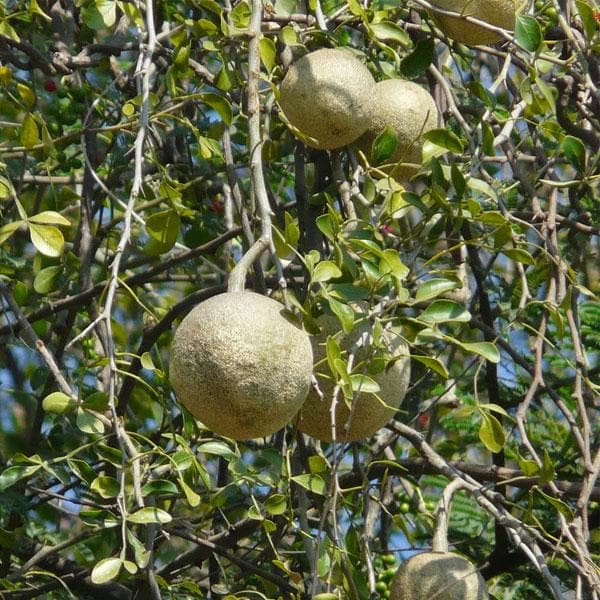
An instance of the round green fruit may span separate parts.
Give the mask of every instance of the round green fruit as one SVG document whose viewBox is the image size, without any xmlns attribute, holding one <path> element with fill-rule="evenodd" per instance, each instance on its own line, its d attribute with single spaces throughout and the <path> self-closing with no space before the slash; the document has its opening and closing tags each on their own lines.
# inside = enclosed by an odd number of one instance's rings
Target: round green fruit
<svg viewBox="0 0 600 600">
<path fill-rule="evenodd" d="M 426 552 L 413 556 L 401 565 L 391 583 L 391 590 L 390 599 L 395 600 L 429 600 L 433 598 L 437 600 L 485 600 L 489 598 L 485 582 L 475 566 L 467 559 L 457 554 L 448 552 Z"/>
<path fill-rule="evenodd" d="M 186 317 L 175 332 L 170 357 L 170 378 L 178 398 L 189 411 L 208 428 L 219 434 L 238 440 L 258 438 L 274 433 L 290 422 L 301 406 L 308 392 L 313 365 L 312 350 L 309 335 L 287 317 L 281 304 L 273 299 L 251 292 L 229 292 L 212 297 L 196 306 Z"/>
<path fill-rule="evenodd" d="M 284 114 L 291 125 L 307 138 L 306 143 L 311 146 L 322 149 L 333 149 L 345 146 L 358 138 L 367 128 L 370 120 L 373 89 L 375 82 L 367 67 L 349 50 L 339 49 L 321 49 L 303 56 L 290 67 L 281 84 L 279 103 Z"/>
<path fill-rule="evenodd" d="M 515 26 L 517 5 L 515 0 L 434 0 L 433 4 L 442 9 L 458 13 L 464 16 L 472 17 L 494 26 L 513 31 Z M 469 22 L 462 17 L 456 17 L 444 15 L 432 11 L 433 18 L 441 30 L 451 39 L 469 45 L 493 44 L 504 39 L 501 35 L 482 26 Z"/>
<path fill-rule="evenodd" d="M 370 126 L 357 142 L 357 147 L 364 152 L 371 163 L 371 147 L 375 140 L 387 127 L 391 127 L 396 133 L 397 142 L 396 149 L 392 156 L 384 161 L 386 165 L 382 170 L 391 173 L 399 179 L 413 175 L 422 162 L 423 134 L 437 127 L 438 121 L 438 111 L 432 96 L 422 87 L 414 82 L 398 79 L 389 79 L 378 82 L 374 88 L 372 101 L 373 111 Z M 400 162 L 409 164 L 396 166 Z"/>
<path fill-rule="evenodd" d="M 363 392 L 356 396 L 352 410 L 348 407 L 341 391 L 338 395 L 335 414 L 336 440 L 341 442 L 361 440 L 370 437 L 382 427 L 392 418 L 406 393 L 410 378 L 410 362 L 407 345 L 397 333 L 387 331 L 382 335 L 385 352 L 368 344 L 357 349 L 354 360 L 356 366 L 362 363 L 363 367 L 360 372 L 374 379 L 380 387 L 379 395 L 383 403 L 374 395 Z M 297 418 L 297 426 L 303 432 L 322 441 L 332 441 L 332 432 L 330 412 L 335 383 L 326 359 L 326 341 L 328 336 L 339 333 L 339 322 L 333 315 L 325 314 L 316 320 L 321 333 L 311 338 L 316 367 L 316 375 L 323 398 L 312 388 Z M 342 351 L 349 351 L 366 332 L 372 340 L 372 326 L 365 317 L 361 322 L 356 324 L 351 332 L 338 338 Z M 400 357 L 386 369 L 376 374 L 370 374 L 366 367 L 373 357 L 383 358 Z"/>
</svg>

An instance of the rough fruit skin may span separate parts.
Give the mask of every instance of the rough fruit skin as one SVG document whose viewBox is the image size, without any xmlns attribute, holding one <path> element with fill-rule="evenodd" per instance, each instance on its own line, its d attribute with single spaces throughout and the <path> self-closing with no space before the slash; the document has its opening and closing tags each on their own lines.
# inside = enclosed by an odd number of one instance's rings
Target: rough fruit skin
<svg viewBox="0 0 600 600">
<path fill-rule="evenodd" d="M 313 366 L 312 351 L 309 335 L 283 315 L 284 307 L 277 301 L 252 292 L 227 292 L 213 297 L 196 306 L 185 318 L 175 332 L 170 356 L 170 378 L 179 400 L 201 422 L 216 433 L 238 440 L 243 440 L 263 437 L 275 432 L 290 422 L 306 398 Z"/>
<path fill-rule="evenodd" d="M 514 31 L 516 16 L 516 5 L 515 0 L 435 0 L 434 4 L 440 8 L 476 18 L 495 26 Z M 477 45 L 497 43 L 503 39 L 500 35 L 481 26 L 469 22 L 459 17 L 453 17 L 439 14 L 432 11 L 433 18 L 442 31 L 450 38 L 458 42 L 468 45 Z"/>
<path fill-rule="evenodd" d="M 395 163 L 400 162 L 422 164 L 423 134 L 437 127 L 438 123 L 438 111 L 432 96 L 422 87 L 414 82 L 398 79 L 389 79 L 378 82 L 374 88 L 372 121 L 368 129 L 358 141 L 357 145 L 370 160 L 372 145 L 377 136 L 388 126 L 395 130 L 398 142 L 395 153 L 385 163 Z M 416 168 L 407 166 L 383 168 L 387 172 L 392 172 L 397 179 L 408 177 L 416 172 Z"/>
<path fill-rule="evenodd" d="M 465 558 L 457 554 L 448 552 L 428 552 L 415 555 L 401 565 L 391 583 L 391 589 L 390 600 L 485 600 L 489 598 L 485 581 L 472 563 Z"/>
<path fill-rule="evenodd" d="M 336 425 L 336 441 L 340 442 L 361 440 L 370 437 L 381 428 L 392 418 L 406 393 L 410 379 L 410 360 L 407 346 L 399 335 L 386 331 L 387 357 L 405 355 L 386 370 L 371 376 L 365 367 L 361 372 L 373 378 L 380 386 L 379 395 L 389 407 L 384 406 L 373 394 L 361 393 L 356 400 L 356 404 L 351 414 L 341 390 L 337 398 L 335 421 Z M 341 325 L 333 315 L 323 315 L 316 320 L 322 332 L 311 338 L 315 363 L 315 374 L 324 397 L 321 399 L 315 390 L 311 389 L 296 421 L 298 428 L 303 432 L 322 441 L 332 441 L 330 409 L 334 390 L 334 384 L 326 359 L 326 350 L 325 343 L 328 335 L 333 335 L 339 331 Z M 365 322 L 356 325 L 351 332 L 338 339 L 342 350 L 349 350 L 366 330 L 371 331 L 371 325 Z M 356 365 L 370 355 L 372 348 L 359 348 L 356 353 L 354 363 Z M 319 374 L 326 374 L 330 377 L 324 377 Z"/>
<path fill-rule="evenodd" d="M 320 49 L 302 57 L 290 67 L 280 86 L 279 104 L 289 122 L 301 132 L 313 140 L 307 140 L 307 144 L 320 149 L 335 149 L 349 144 L 355 140 L 367 129 L 371 113 L 372 91 L 375 81 L 366 66 L 348 50 L 338 49 Z"/>
</svg>

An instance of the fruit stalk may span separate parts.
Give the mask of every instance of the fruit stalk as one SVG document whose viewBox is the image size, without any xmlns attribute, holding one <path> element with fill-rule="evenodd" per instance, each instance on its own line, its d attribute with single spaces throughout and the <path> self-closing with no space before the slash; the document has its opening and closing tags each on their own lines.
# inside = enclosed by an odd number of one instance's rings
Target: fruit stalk
<svg viewBox="0 0 600 600">
<path fill-rule="evenodd" d="M 463 487 L 463 482 L 459 479 L 454 479 L 445 487 L 436 507 L 435 514 L 435 525 L 433 534 L 432 547 L 432 552 L 448 552 L 448 530 L 451 505 L 453 496 L 457 491 Z"/>
</svg>

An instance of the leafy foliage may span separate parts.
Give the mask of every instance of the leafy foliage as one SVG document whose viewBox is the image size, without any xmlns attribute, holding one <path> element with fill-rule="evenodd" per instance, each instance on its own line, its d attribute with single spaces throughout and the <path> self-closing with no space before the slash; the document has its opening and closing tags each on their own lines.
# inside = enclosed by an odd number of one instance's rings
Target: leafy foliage
<svg viewBox="0 0 600 600">
<path fill-rule="evenodd" d="M 518 17 L 515 32 L 493 47 L 468 48 L 442 35 L 422 1 L 213 1 L 30 0 L 3 3 L 0 20 L 0 595 L 7 598 L 365 598 L 385 597 L 398 563 L 431 544 L 436 503 L 451 479 L 465 482 L 452 504 L 449 544 L 479 566 L 494 598 L 541 598 L 579 589 L 581 598 L 600 597 L 600 498 L 600 342 L 598 173 L 600 136 L 598 7 L 590 0 L 537 1 Z M 413 375 L 408 395 L 390 425 L 365 442 L 324 444 L 299 434 L 293 423 L 268 439 L 235 443 L 208 430 L 179 405 L 167 378 L 171 333 L 193 305 L 226 289 L 228 274 L 262 232 L 257 166 L 265 181 L 275 250 L 255 262 L 248 285 L 283 301 L 314 335 L 319 314 L 333 313 L 346 333 L 368 312 L 377 351 L 384 328 L 396 327 L 410 346 Z M 322 47 L 351 47 L 377 80 L 401 76 L 430 89 L 444 121 L 426 135 L 424 164 L 410 181 L 399 182 L 376 168 L 393 154 L 396 138 L 388 129 L 375 141 L 372 166 L 350 147 L 328 153 L 308 149 L 289 130 L 277 104 L 277 88 L 293 58 Z M 376 350 L 365 371 L 331 342 L 328 346 L 343 401 L 361 401 L 356 390 L 390 365 Z M 252 118 L 260 120 L 260 143 L 252 145 Z"/>
</svg>

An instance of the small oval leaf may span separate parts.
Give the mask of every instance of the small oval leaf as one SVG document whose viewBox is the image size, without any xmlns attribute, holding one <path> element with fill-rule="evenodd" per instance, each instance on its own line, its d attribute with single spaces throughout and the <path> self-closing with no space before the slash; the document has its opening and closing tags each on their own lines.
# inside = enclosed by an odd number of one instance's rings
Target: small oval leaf
<svg viewBox="0 0 600 600">
<path fill-rule="evenodd" d="M 91 579 L 94 584 L 100 584 L 105 583 L 114 579 L 118 576 L 122 566 L 122 559 L 115 557 L 107 558 L 100 561 L 95 565 L 91 573 Z"/>
<path fill-rule="evenodd" d="M 139 524 L 158 523 L 168 523 L 172 521 L 172 516 L 167 512 L 161 509 L 154 507 L 145 507 L 128 516 L 127 519 L 130 522 Z"/>
</svg>

